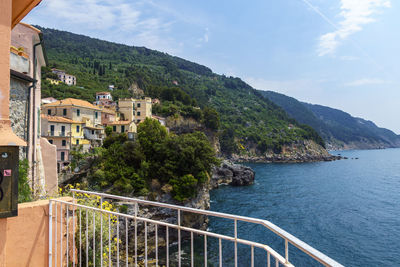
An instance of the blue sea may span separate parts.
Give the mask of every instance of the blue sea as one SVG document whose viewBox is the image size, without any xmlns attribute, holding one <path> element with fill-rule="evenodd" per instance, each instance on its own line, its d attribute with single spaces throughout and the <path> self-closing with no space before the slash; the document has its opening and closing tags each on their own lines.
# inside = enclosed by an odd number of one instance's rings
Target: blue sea
<svg viewBox="0 0 400 267">
<path fill-rule="evenodd" d="M 346 266 L 400 266 L 400 149 L 387 149 L 385 150 L 341 151 L 331 152 L 350 158 L 346 160 L 326 162 L 282 164 L 246 164 L 255 170 L 256 174 L 255 184 L 247 187 L 239 187 L 223 186 L 211 192 L 211 210 L 268 220 L 342 264 Z M 238 237 L 266 243 L 284 255 L 284 242 L 266 229 L 246 223 L 239 223 Z M 321 266 L 301 252 L 290 245 L 289 261 L 296 266 Z M 220 219 L 211 219 L 209 226 L 210 230 L 220 233 L 233 235 L 233 223 Z M 234 247 L 227 241 L 223 241 L 224 266 L 233 266 Z M 250 248 L 239 246 L 239 266 L 249 266 Z M 255 253 L 255 266 L 266 266 L 266 254 L 257 249 Z M 218 263 L 218 242 L 210 242 L 210 261 Z"/>
</svg>

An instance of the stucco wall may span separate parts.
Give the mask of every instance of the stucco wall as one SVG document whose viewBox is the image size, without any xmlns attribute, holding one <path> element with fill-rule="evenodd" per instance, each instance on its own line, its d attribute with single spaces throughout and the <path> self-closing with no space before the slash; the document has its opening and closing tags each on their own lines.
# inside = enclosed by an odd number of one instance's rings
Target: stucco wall
<svg viewBox="0 0 400 267">
<path fill-rule="evenodd" d="M 42 200 L 40 201 L 19 204 L 18 209 L 18 216 L 4 219 L 0 219 L 0 267 L 24 267 L 48 266 L 49 238 L 49 200 Z M 66 249 L 66 240 L 64 237 L 63 244 L 63 248 Z M 65 201 L 71 201 L 71 198 L 61 198 Z M 58 248 L 60 248 L 60 238 L 58 238 Z M 58 228 L 60 224 L 60 218 L 58 215 Z M 65 233 L 65 216 L 63 219 Z M 55 233 L 55 229 L 53 226 L 53 237 Z"/>
<path fill-rule="evenodd" d="M 57 162 L 57 151 L 56 146 L 49 143 L 45 138 L 41 138 L 40 141 L 42 157 L 44 171 L 45 177 L 45 191 L 46 189 L 48 195 L 53 196 L 57 194 L 58 186 Z"/>
</svg>

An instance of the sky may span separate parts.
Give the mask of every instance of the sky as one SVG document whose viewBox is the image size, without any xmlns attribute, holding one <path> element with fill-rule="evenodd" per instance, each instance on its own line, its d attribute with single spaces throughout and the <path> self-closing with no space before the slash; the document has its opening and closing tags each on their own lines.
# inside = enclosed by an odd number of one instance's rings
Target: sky
<svg viewBox="0 0 400 267">
<path fill-rule="evenodd" d="M 257 89 L 276 91 L 296 98 L 301 101 L 338 108 L 355 116 L 374 121 L 378 126 L 388 128 L 400 135 L 400 29 L 400 1 L 388 0 L 267 0 L 204 0 L 200 1 L 171 0 L 44 0 L 23 21 L 28 23 L 82 34 L 105 40 L 137 46 L 143 46 L 181 57 L 207 66 L 217 73 L 241 78 Z"/>
</svg>

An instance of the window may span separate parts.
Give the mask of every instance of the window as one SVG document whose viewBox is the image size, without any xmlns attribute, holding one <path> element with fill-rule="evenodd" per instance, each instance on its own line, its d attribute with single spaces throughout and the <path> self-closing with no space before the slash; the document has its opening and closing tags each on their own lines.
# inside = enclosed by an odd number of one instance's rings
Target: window
<svg viewBox="0 0 400 267">
<path fill-rule="evenodd" d="M 53 144 L 53 140 L 48 140 L 50 144 Z"/>
<path fill-rule="evenodd" d="M 52 137 L 54 135 L 54 131 L 55 127 L 54 125 L 50 125 L 50 130 Z"/>
<path fill-rule="evenodd" d="M 98 116 L 98 112 L 95 112 L 95 117 L 97 120 Z"/>
<path fill-rule="evenodd" d="M 76 127 L 76 132 L 79 133 L 80 131 L 80 126 L 78 124 Z"/>
<path fill-rule="evenodd" d="M 76 140 L 76 145 L 79 145 L 79 139 Z"/>
<path fill-rule="evenodd" d="M 61 126 L 61 135 L 64 136 L 65 136 L 65 126 Z"/>
<path fill-rule="evenodd" d="M 93 131 L 92 129 L 92 135 L 96 134 L 95 133 L 94 129 Z"/>
<path fill-rule="evenodd" d="M 67 114 L 67 109 L 63 109 L 63 116 L 66 116 Z"/>
<path fill-rule="evenodd" d="M 137 107 L 140 108 L 141 107 L 141 103 L 137 103 Z"/>
<path fill-rule="evenodd" d="M 122 133 L 125 132 L 125 126 L 123 124 L 121 127 L 121 131 Z"/>
<path fill-rule="evenodd" d="M 51 109 L 48 109 L 47 112 L 48 115 L 51 115 Z"/>
<path fill-rule="evenodd" d="M 141 112 L 137 112 L 137 116 L 140 116 L 141 114 Z"/>
<path fill-rule="evenodd" d="M 80 109 L 77 109 L 77 115 L 79 118 L 80 114 Z"/>
<path fill-rule="evenodd" d="M 61 161 L 64 161 L 65 159 L 65 152 L 61 152 Z"/>
<path fill-rule="evenodd" d="M 116 126 L 113 126 L 113 132 L 116 132 Z"/>
<path fill-rule="evenodd" d="M 62 146 L 66 146 L 66 140 L 62 140 Z"/>
</svg>

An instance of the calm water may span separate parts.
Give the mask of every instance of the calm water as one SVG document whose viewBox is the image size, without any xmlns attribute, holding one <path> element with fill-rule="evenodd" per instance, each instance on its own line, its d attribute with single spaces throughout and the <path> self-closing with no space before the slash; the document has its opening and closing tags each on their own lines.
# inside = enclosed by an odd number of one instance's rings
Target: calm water
<svg viewBox="0 0 400 267">
<path fill-rule="evenodd" d="M 256 171 L 256 181 L 254 185 L 246 187 L 236 187 L 224 186 L 211 192 L 211 210 L 265 219 L 270 221 L 346 266 L 400 266 L 400 149 L 389 149 L 387 150 L 352 151 L 334 152 L 350 158 L 360 158 L 328 162 L 293 164 L 247 164 Z M 248 238 L 254 241 L 266 242 L 279 251 L 283 253 L 283 241 L 259 227 L 246 224 L 239 224 L 239 237 Z M 319 266 L 316 263 L 294 248 L 290 246 L 290 261 L 297 266 Z M 220 233 L 232 234 L 232 224 L 216 219 L 210 221 L 210 229 Z M 233 246 L 224 241 L 223 250 L 226 266 L 232 266 Z M 250 248 L 239 254 L 239 266 L 249 266 Z M 264 253 L 256 250 L 256 266 L 266 266 Z M 216 260 L 217 243 L 211 241 L 210 248 L 212 256 Z"/>
</svg>

